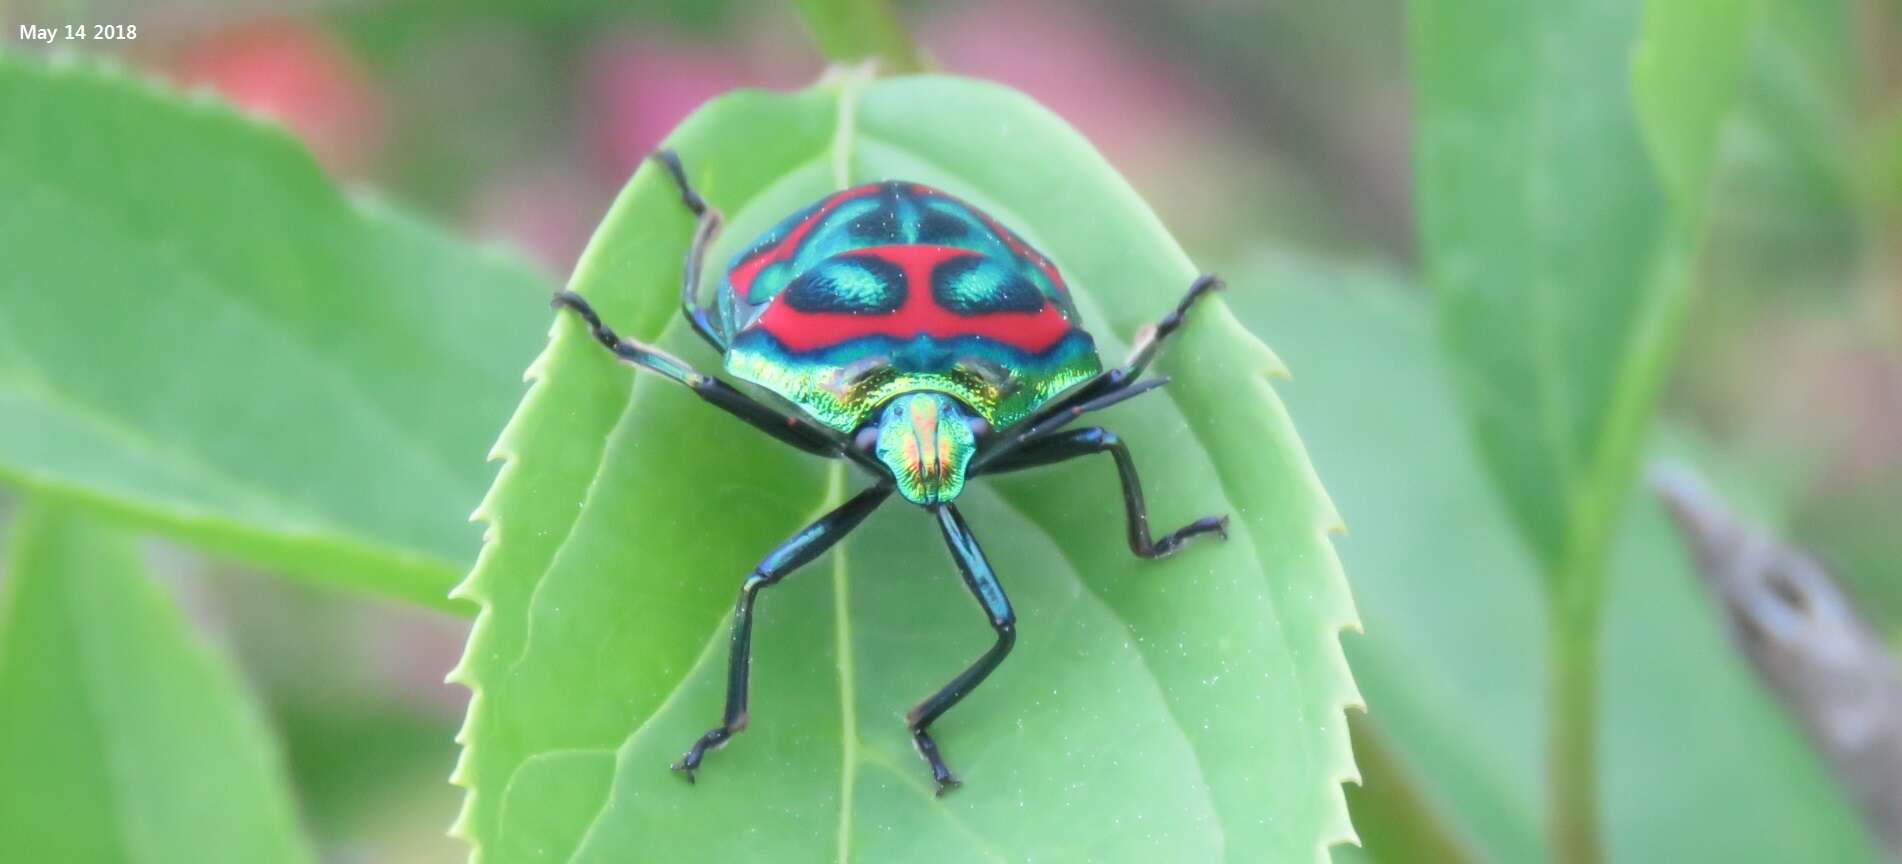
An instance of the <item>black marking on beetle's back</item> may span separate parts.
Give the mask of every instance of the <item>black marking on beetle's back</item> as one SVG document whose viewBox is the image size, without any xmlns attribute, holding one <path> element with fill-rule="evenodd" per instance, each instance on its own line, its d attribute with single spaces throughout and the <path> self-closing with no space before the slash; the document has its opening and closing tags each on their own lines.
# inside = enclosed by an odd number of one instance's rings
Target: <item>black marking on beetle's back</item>
<svg viewBox="0 0 1902 864">
<path fill-rule="evenodd" d="M 826 260 L 793 280 L 779 299 L 801 313 L 820 313 L 878 314 L 894 312 L 904 304 L 907 293 L 906 275 L 897 265 L 875 257 L 856 256 Z"/>
<path fill-rule="evenodd" d="M 933 299 L 943 308 L 962 315 L 978 315 L 1009 312 L 1034 313 L 1044 309 L 1046 299 L 1040 290 L 1017 269 L 994 258 L 978 256 L 964 256 L 943 261 L 935 267 L 932 274 Z"/>
<path fill-rule="evenodd" d="M 897 232 L 898 218 L 894 209 L 888 206 L 882 206 L 877 209 L 856 217 L 846 227 L 847 233 L 858 243 L 877 243 L 890 240 Z"/>
<path fill-rule="evenodd" d="M 967 220 L 946 212 L 938 206 L 925 205 L 921 209 L 917 229 L 918 242 L 927 244 L 948 245 L 956 246 L 970 238 L 972 227 Z"/>
<path fill-rule="evenodd" d="M 882 185 L 870 200 L 876 203 L 875 207 L 853 218 L 845 227 L 846 233 L 856 241 L 854 245 L 876 245 L 896 242 L 901 236 L 903 219 L 900 210 L 900 194 L 895 184 L 889 182 Z"/>
</svg>

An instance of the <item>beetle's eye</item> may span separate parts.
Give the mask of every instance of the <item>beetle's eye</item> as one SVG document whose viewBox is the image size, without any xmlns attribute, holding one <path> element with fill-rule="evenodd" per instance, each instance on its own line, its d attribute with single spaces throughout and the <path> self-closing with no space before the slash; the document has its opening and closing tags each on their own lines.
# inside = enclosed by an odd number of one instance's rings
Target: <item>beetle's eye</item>
<svg viewBox="0 0 1902 864">
<path fill-rule="evenodd" d="M 864 452 L 871 452 L 876 446 L 879 436 L 879 427 L 874 424 L 868 424 L 861 428 L 854 438 L 854 448 Z"/>
<path fill-rule="evenodd" d="M 967 427 L 975 437 L 981 438 L 990 434 L 992 428 L 989 422 L 981 417 L 972 416 L 966 419 L 966 423 Z"/>
</svg>

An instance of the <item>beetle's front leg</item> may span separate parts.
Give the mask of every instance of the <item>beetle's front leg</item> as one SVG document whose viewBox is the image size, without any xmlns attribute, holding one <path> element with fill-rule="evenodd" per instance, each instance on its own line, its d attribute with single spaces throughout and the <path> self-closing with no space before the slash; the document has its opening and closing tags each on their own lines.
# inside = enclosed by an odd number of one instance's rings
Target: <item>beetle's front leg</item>
<svg viewBox="0 0 1902 864">
<path fill-rule="evenodd" d="M 953 557 L 967 586 L 985 608 L 997 637 L 993 646 L 957 677 L 912 709 L 907 716 L 908 726 L 912 732 L 915 746 L 930 765 L 939 797 L 962 784 L 949 770 L 928 727 L 946 711 L 960 702 L 995 670 L 1012 650 L 1016 639 L 1015 614 L 1008 599 L 971 531 L 953 505 L 945 504 L 933 508 Z"/>
<path fill-rule="evenodd" d="M 697 739 L 681 759 L 672 766 L 691 782 L 706 753 L 721 746 L 747 726 L 753 613 L 755 601 L 760 591 L 776 583 L 798 568 L 815 559 L 861 523 L 893 491 L 889 485 L 881 484 L 868 488 L 807 527 L 765 557 L 744 582 L 732 621 L 726 704 L 721 723 Z"/>
</svg>

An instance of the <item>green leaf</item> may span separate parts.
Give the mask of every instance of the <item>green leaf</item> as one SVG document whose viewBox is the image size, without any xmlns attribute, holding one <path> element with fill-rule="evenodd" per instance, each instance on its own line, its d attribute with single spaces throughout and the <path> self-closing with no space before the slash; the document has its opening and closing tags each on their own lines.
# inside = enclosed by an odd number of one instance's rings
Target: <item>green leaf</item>
<svg viewBox="0 0 1902 864">
<path fill-rule="evenodd" d="M 1411 20 L 1418 90 L 1418 178 L 1424 256 L 1429 280 L 1439 295 L 1444 339 L 1486 463 L 1549 577 L 1591 570 L 1591 558 L 1601 555 L 1626 489 L 1686 301 L 1705 184 L 1744 48 L 1750 4 L 1744 0 L 1423 2 Z"/>
<path fill-rule="evenodd" d="M 1282 255 L 1266 257 L 1236 271 L 1236 282 L 1260 287 L 1229 298 L 1238 318 L 1274 345 L 1298 375 L 1278 390 L 1302 424 L 1315 464 L 1354 531 L 1338 545 L 1355 580 L 1367 634 L 1344 642 L 1370 710 L 1365 720 L 1423 795 L 1442 833 L 1470 839 L 1486 861 L 1549 861 L 1540 819 L 1545 685 L 1538 658 L 1548 638 L 1537 568 L 1462 427 L 1458 403 L 1436 350 L 1431 312 L 1401 280 L 1378 269 Z M 1606 847 L 1611 861 L 1872 861 L 1873 853 L 1846 800 L 1804 738 L 1736 654 L 1661 513 L 1646 501 L 1621 526 L 1607 600 L 1601 754 Z M 1378 845 L 1392 829 L 1377 809 L 1353 813 L 1376 861 L 1419 861 L 1416 850 Z M 1369 764 L 1367 796 L 1390 796 Z"/>
<path fill-rule="evenodd" d="M 481 255 L 387 209 L 346 201 L 288 136 L 202 99 L 189 102 L 113 72 L 0 57 L 0 216 L 0 454 L 0 481 L 79 501 L 220 552 L 288 571 L 441 606 L 480 536 L 463 521 L 490 477 L 481 455 L 519 393 L 519 366 L 533 351 L 545 297 L 531 273 L 494 255 Z"/>
<path fill-rule="evenodd" d="M 905 710 L 988 648 L 991 634 L 927 518 L 904 504 L 887 506 L 830 554 L 763 595 L 758 612 L 750 728 L 708 762 L 691 788 L 666 768 L 720 714 L 729 614 L 741 580 L 764 554 L 863 481 L 726 419 L 669 382 L 616 365 L 569 319 L 530 372 L 536 382 L 496 448 L 508 460 L 483 508 L 491 536 L 463 593 L 484 606 L 456 679 L 475 690 L 456 779 L 471 790 L 458 829 L 490 861 L 771 860 L 1324 860 L 1326 845 L 1351 838 L 1338 783 L 1355 775 L 1341 710 L 1358 699 L 1336 639 L 1356 618 L 1326 532 L 1338 522 L 1263 374 L 1280 366 L 1216 301 L 1198 308 L 1160 362 L 1174 384 L 1103 417 L 1135 450 L 1156 524 L 1173 526 L 1210 513 L 1232 513 L 1230 540 L 1201 543 L 1164 562 L 1137 562 L 1125 547 L 1113 469 L 1102 459 L 971 486 L 960 503 L 1019 610 L 1019 647 L 995 676 L 934 728 L 965 788 L 937 800 L 901 721 Z M 1064 269 L 1106 356 L 1118 357 L 1136 328 L 1167 311 L 1197 272 L 1155 218 L 1081 137 L 1023 96 L 993 85 L 949 77 L 836 80 L 790 97 L 743 91 L 711 102 L 671 137 L 702 193 L 732 218 L 712 260 L 722 261 L 789 211 L 849 183 L 894 176 L 940 185 L 1021 230 Z M 659 340 L 703 368 L 718 363 L 677 321 L 677 281 L 692 225 L 662 172 L 638 172 L 597 233 L 573 281 L 622 332 Z"/>
<path fill-rule="evenodd" d="M 903 26 L 887 0 L 797 0 L 797 5 L 825 56 L 832 61 L 849 63 L 875 59 L 881 72 L 895 74 L 917 72 L 924 68 L 920 50 Z"/>
<path fill-rule="evenodd" d="M 1891 642 L 1902 648 L 1902 569 L 1902 536 L 1894 528 L 1902 522 L 1902 472 L 1890 471 L 1859 478 L 1809 504 L 1797 517 L 1791 531 L 1804 546 L 1823 552 L 1833 572 L 1855 597 L 1859 611 L 1881 629 Z"/>
<path fill-rule="evenodd" d="M 1644 5 L 1642 32 L 1632 64 L 1632 94 L 1644 142 L 1671 201 L 1681 211 L 1699 214 L 1717 151 L 1717 139 L 1732 105 L 1746 52 L 1754 0 L 1652 0 Z"/>
<path fill-rule="evenodd" d="M 1438 298 L 1442 338 L 1481 453 L 1545 576 L 1554 624 L 1548 645 L 1550 828 L 1559 860 L 1590 863 L 1599 857 L 1596 780 L 1598 637 L 1608 555 L 1689 300 L 1691 272 L 1701 234 L 1703 194 L 1749 32 L 1749 0 L 1573 0 L 1453 2 L 1434 0 L 1416 7 L 1410 21 L 1417 90 L 1416 168 L 1424 263 Z"/>
<path fill-rule="evenodd" d="M 273 743 L 228 666 L 196 640 L 167 596 L 145 576 L 131 540 L 68 509 L 31 502 L 12 527 L 5 596 L 0 603 L 0 738 L 0 860 L 72 862 L 296 862 L 313 860 L 300 835 Z"/>
</svg>

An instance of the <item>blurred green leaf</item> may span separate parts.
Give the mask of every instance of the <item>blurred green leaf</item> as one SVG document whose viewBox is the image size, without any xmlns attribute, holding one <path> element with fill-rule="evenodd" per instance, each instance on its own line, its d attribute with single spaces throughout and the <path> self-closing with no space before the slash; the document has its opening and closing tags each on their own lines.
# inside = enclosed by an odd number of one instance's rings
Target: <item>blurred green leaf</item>
<svg viewBox="0 0 1902 864">
<path fill-rule="evenodd" d="M 0 479 L 118 514 L 219 552 L 299 574 L 438 605 L 474 552 L 478 533 L 463 520 L 492 473 L 481 457 L 520 391 L 516 376 L 543 326 L 544 293 L 530 272 L 498 256 L 481 254 L 382 208 L 354 205 L 338 194 L 303 150 L 282 133 L 202 99 L 187 101 L 112 71 L 0 59 L 0 198 L 0 417 Z"/>
<path fill-rule="evenodd" d="M 1175 383 L 1106 417 L 1138 454 L 1156 522 L 1173 525 L 1210 513 L 1233 513 L 1230 541 L 1202 543 L 1163 563 L 1138 562 L 1126 551 L 1113 470 L 1099 461 L 973 485 L 961 503 L 1019 609 L 1021 640 L 1009 663 L 934 729 L 966 788 L 936 800 L 902 723 L 903 712 L 989 645 L 989 632 L 927 520 L 906 505 L 887 506 L 829 556 L 766 594 L 758 611 L 751 726 L 688 786 L 666 768 L 719 715 L 731 602 L 755 561 L 860 482 L 721 416 L 671 383 L 616 365 L 569 319 L 531 370 L 536 382 L 497 447 L 508 460 L 483 509 L 492 537 L 462 593 L 484 605 L 457 679 L 475 690 L 458 780 L 471 790 L 459 831 L 486 860 L 1099 860 L 1321 861 L 1325 845 L 1352 836 L 1337 783 L 1354 773 L 1341 707 L 1358 700 L 1336 638 L 1356 617 L 1325 531 L 1338 523 L 1264 374 L 1280 367 L 1216 302 L 1199 308 L 1161 363 Z M 837 81 L 791 96 L 739 92 L 710 103 L 671 138 L 704 195 L 732 217 L 712 260 L 722 261 L 790 211 L 848 183 L 895 176 L 941 185 L 1021 230 L 1063 267 L 1106 356 L 1178 299 L 1196 270 L 1134 194 L 1075 132 L 1019 94 L 976 81 L 931 77 Z M 573 281 L 622 332 L 660 339 L 703 367 L 718 363 L 676 320 L 676 284 L 692 224 L 661 172 L 639 172 L 598 232 Z"/>
<path fill-rule="evenodd" d="M 1367 635 L 1345 640 L 1352 666 L 1369 704 L 1368 722 L 1379 730 L 1444 813 L 1454 814 L 1491 860 L 1510 862 L 1545 860 L 1539 815 L 1542 712 L 1539 658 L 1544 635 L 1535 561 L 1526 554 L 1460 423 L 1453 392 L 1437 352 L 1429 309 L 1403 294 L 1401 280 L 1380 270 L 1274 256 L 1237 272 L 1258 290 L 1229 292 L 1235 315 L 1289 360 L 1295 378 L 1280 389 L 1303 424 L 1316 467 L 1334 488 L 1352 531 L 1338 543 L 1344 561 L 1351 562 Z M 1370 848 L 1384 860 L 1405 860 L 1405 850 Z"/>
<path fill-rule="evenodd" d="M 1696 315 L 1701 323 L 1709 313 L 1734 316 L 1752 310 L 1741 298 L 1773 293 L 1803 304 L 1839 304 L 1854 283 L 1860 218 L 1854 147 L 1858 106 L 1856 25 L 1847 0 L 1760 0 L 1763 22 L 1754 35 L 1739 89 L 1735 125 L 1725 150 L 1711 214 L 1709 253 L 1704 263 L 1706 283 L 1724 288 L 1706 293 Z M 1756 340 L 1738 336 L 1754 349 Z"/>
<path fill-rule="evenodd" d="M 1346 787 L 1350 814 L 1362 841 L 1358 853 L 1380 862 L 1432 861 L 1438 864 L 1462 864 L 1484 860 L 1464 829 L 1374 721 L 1363 715 L 1350 718 L 1356 762 L 1363 775 L 1360 783 Z"/>
<path fill-rule="evenodd" d="M 1453 391 L 1436 352 L 1431 315 L 1398 278 L 1376 268 L 1273 255 L 1237 271 L 1230 303 L 1239 319 L 1275 346 L 1296 375 L 1278 389 L 1302 424 L 1317 469 L 1334 494 L 1353 532 L 1337 544 L 1356 585 L 1367 635 L 1344 641 L 1369 707 L 1367 718 L 1435 812 L 1451 817 L 1446 833 L 1471 839 L 1489 861 L 1547 861 L 1540 820 L 1544 680 L 1538 662 L 1547 638 L 1536 560 L 1526 551 L 1462 428 Z M 1873 854 L 1847 802 L 1801 735 L 1734 652 L 1661 513 L 1647 502 L 1622 524 L 1608 593 L 1602 753 L 1606 844 L 1612 861 L 1871 861 Z M 1358 808 L 1353 814 L 1375 861 L 1420 861 L 1412 849 L 1379 846 L 1388 814 Z M 1388 794 L 1372 787 L 1383 775 L 1368 766 L 1369 796 Z"/>
<path fill-rule="evenodd" d="M 1438 302 L 1443 344 L 1484 460 L 1541 567 L 1553 616 L 1546 655 L 1550 697 L 1548 827 L 1560 861 L 1591 862 L 1599 858 L 1596 678 L 1607 557 L 1690 297 L 1690 278 L 1701 233 L 1703 195 L 1749 31 L 1752 0 L 1579 0 L 1439 2 L 1414 6 L 1410 23 L 1417 91 L 1416 163 L 1423 257 Z"/>
<path fill-rule="evenodd" d="M 1718 137 L 1729 114 L 1751 34 L 1753 0 L 1651 0 L 1643 5 L 1642 31 L 1632 64 L 1632 96 L 1647 150 L 1674 206 L 1694 222 L 1699 218 L 1717 148 Z"/>
<path fill-rule="evenodd" d="M 1792 527 L 1798 542 L 1820 555 L 1857 601 L 1859 610 L 1880 628 L 1892 643 L 1902 646 L 1902 534 L 1895 529 L 1902 521 L 1902 472 L 1889 472 L 1859 479 L 1843 488 L 1835 488 L 1803 508 Z"/>
<path fill-rule="evenodd" d="M 13 525 L 5 597 L 0 602 L 0 798 L 0 860 L 23 862 L 296 862 L 313 860 L 299 833 L 273 743 L 229 668 L 195 639 L 165 593 L 145 576 L 130 538 L 58 506 L 30 503 Z"/>
<path fill-rule="evenodd" d="M 1625 493 L 1686 298 L 1701 197 L 1748 31 L 1748 0 L 1679 0 L 1524 3 L 1423 2 L 1412 19 L 1418 94 L 1418 179 L 1424 255 L 1456 381 L 1482 446 L 1481 453 L 1548 576 L 1560 579 L 1601 554 Z"/>
<path fill-rule="evenodd" d="M 919 49 L 898 19 L 888 0 L 796 0 L 796 4 L 826 57 L 835 62 L 857 62 L 874 59 L 883 73 L 900 74 L 920 71 L 924 66 Z"/>
<path fill-rule="evenodd" d="M 443 782 L 444 768 L 454 763 L 453 721 L 421 716 L 364 696 L 361 691 L 319 703 L 315 700 L 273 706 L 289 773 L 297 786 L 304 816 L 313 835 L 328 848 L 347 848 L 361 860 L 417 864 L 424 861 L 465 861 L 467 848 L 442 832 L 459 808 L 459 791 Z"/>
</svg>

